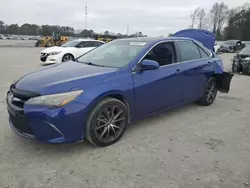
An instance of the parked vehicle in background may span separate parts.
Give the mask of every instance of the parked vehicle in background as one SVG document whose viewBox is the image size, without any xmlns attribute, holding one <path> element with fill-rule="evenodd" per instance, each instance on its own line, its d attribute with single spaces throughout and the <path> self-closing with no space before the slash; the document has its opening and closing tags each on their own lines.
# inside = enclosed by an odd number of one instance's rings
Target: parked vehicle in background
<svg viewBox="0 0 250 188">
<path fill-rule="evenodd" d="M 217 55 L 218 54 L 221 52 L 220 49 L 221 45 L 216 43 L 215 42 L 214 51 Z"/>
<path fill-rule="evenodd" d="M 226 41 L 220 45 L 219 51 L 224 52 L 234 53 L 239 51 L 240 50 L 244 47 L 244 43 L 243 45 L 242 41 L 238 40 L 228 40 Z"/>
<path fill-rule="evenodd" d="M 245 46 L 249 46 L 250 45 L 250 41 L 242 41 L 242 42 Z"/>
<path fill-rule="evenodd" d="M 214 101 L 218 91 L 228 94 L 233 74 L 224 72 L 222 60 L 213 51 L 215 36 L 202 30 L 192 30 L 178 33 L 173 37 L 160 39 L 147 37 L 120 39 L 112 41 L 92 50 L 75 60 L 52 66 L 26 75 L 11 84 L 7 97 L 7 106 L 10 119 L 10 125 L 17 134 L 26 138 L 52 143 L 72 143 L 81 141 L 85 138 L 92 143 L 99 146 L 107 146 L 115 143 L 122 137 L 126 130 L 128 124 L 162 112 L 166 110 L 192 102 L 205 106 L 211 105 Z M 72 41 L 68 46 L 75 46 L 76 41 Z M 197 36 L 199 41 L 193 40 L 191 36 Z M 191 38 L 178 37 L 179 35 Z"/>
<path fill-rule="evenodd" d="M 243 72 L 241 73 L 245 75 L 250 75 L 250 45 L 247 46 L 237 53 L 234 57 L 232 61 L 232 71 L 235 73 L 239 73 Z"/>
<path fill-rule="evenodd" d="M 42 62 L 42 64 L 52 64 L 64 62 L 71 60 L 73 60 L 78 57 L 91 50 L 95 48 L 104 44 L 104 42 L 102 41 L 87 39 L 77 39 L 79 40 L 74 40 L 64 44 L 64 45 L 57 47 L 57 46 L 44 49 L 41 53 L 40 59 Z"/>
<path fill-rule="evenodd" d="M 7 39 L 4 35 L 0 34 L 0 39 L 2 40 L 6 40 Z"/>
</svg>

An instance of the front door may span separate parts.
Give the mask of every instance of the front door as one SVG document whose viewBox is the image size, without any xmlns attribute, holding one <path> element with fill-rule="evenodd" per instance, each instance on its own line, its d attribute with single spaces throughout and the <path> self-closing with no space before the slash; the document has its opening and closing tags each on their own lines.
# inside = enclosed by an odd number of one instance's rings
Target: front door
<svg viewBox="0 0 250 188">
<path fill-rule="evenodd" d="M 156 61 L 160 64 L 159 68 L 155 70 L 149 70 L 141 72 L 136 72 L 132 73 L 134 81 L 136 105 L 137 113 L 142 114 L 146 114 L 150 113 L 169 107 L 177 105 L 180 101 L 181 83 L 182 79 L 180 75 L 181 73 L 179 68 L 180 64 L 174 64 L 176 61 L 176 54 L 175 47 L 173 42 L 166 42 L 157 45 L 146 55 L 144 59 L 148 59 Z"/>
<path fill-rule="evenodd" d="M 76 57 L 78 57 L 95 48 L 94 46 L 93 48 L 93 45 L 91 41 L 85 41 L 81 42 L 78 46 L 78 48 L 75 54 Z"/>
</svg>

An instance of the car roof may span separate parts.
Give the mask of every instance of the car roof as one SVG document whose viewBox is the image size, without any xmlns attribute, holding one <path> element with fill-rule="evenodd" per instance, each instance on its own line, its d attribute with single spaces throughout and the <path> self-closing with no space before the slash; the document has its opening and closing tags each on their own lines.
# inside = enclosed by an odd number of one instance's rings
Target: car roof
<svg viewBox="0 0 250 188">
<path fill-rule="evenodd" d="M 92 41 L 103 42 L 103 41 L 92 39 L 73 39 L 72 41 L 84 42 L 85 41 Z"/>
</svg>

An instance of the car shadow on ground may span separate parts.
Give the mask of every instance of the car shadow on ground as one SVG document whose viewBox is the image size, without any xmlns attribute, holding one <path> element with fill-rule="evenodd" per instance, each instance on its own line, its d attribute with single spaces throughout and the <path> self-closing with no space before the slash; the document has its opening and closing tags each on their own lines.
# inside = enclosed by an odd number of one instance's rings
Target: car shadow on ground
<svg viewBox="0 0 250 188">
<path fill-rule="evenodd" d="M 186 105 L 175 108 L 168 110 L 165 111 L 160 114 L 152 116 L 150 116 L 146 118 L 135 123 L 129 125 L 128 128 L 127 133 L 128 133 L 139 130 L 145 128 L 145 126 L 153 126 L 159 123 L 160 120 L 164 119 L 165 122 L 166 120 L 166 126 L 167 124 L 167 119 L 174 116 L 181 116 L 182 114 L 183 113 L 189 111 L 194 110 L 198 108 L 202 108 L 202 106 L 197 105 L 193 103 L 189 103 L 191 104 L 186 104 Z"/>
</svg>

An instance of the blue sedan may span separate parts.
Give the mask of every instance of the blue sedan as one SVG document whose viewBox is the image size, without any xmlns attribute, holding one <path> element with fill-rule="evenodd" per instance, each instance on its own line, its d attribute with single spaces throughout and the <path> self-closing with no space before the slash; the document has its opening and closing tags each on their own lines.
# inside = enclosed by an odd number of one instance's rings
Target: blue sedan
<svg viewBox="0 0 250 188">
<path fill-rule="evenodd" d="M 172 37 L 166 38 L 132 38 L 115 40 L 103 45 L 72 61 L 50 66 L 28 74 L 13 82 L 7 94 L 7 105 L 10 126 L 17 134 L 23 137 L 49 143 L 73 143 L 82 141 L 86 138 L 90 142 L 98 146 L 107 146 L 116 142 L 123 136 L 128 124 L 152 115 L 192 102 L 205 106 L 211 105 L 214 101 L 218 91 L 225 93 L 229 92 L 232 74 L 224 72 L 221 59 L 212 50 L 214 45 L 215 37 L 212 33 L 202 30 L 189 29 L 178 32 Z"/>
</svg>

